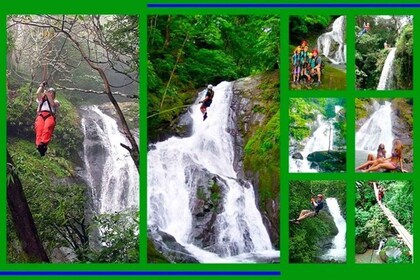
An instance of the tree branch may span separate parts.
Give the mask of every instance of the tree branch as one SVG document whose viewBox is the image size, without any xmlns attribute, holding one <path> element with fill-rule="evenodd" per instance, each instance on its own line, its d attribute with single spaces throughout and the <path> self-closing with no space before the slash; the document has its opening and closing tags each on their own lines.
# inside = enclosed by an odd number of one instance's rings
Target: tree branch
<svg viewBox="0 0 420 280">
<path fill-rule="evenodd" d="M 67 87 L 60 85 L 57 84 L 57 89 L 60 89 L 70 91 L 74 91 L 87 93 L 98 94 L 108 94 L 104 91 L 100 91 L 89 89 L 75 88 Z M 138 95 L 130 94 L 125 94 L 121 92 L 115 91 L 114 92 L 113 90 L 112 95 L 117 95 L 128 98 L 137 99 L 139 98 Z"/>
</svg>

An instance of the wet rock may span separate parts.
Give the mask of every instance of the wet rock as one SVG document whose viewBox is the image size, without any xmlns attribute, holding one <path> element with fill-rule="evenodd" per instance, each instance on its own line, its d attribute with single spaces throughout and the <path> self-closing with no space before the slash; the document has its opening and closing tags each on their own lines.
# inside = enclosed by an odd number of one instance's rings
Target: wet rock
<svg viewBox="0 0 420 280">
<path fill-rule="evenodd" d="M 308 155 L 307 159 L 311 162 L 315 162 L 318 166 L 320 172 L 344 172 L 346 169 L 346 151 L 318 151 L 312 153 Z"/>
<path fill-rule="evenodd" d="M 155 249 L 163 255 L 164 255 L 167 260 L 174 263 L 198 263 L 199 261 L 190 254 L 185 248 L 185 247 L 178 243 L 175 238 L 171 235 L 165 232 L 159 230 L 159 229 L 155 227 L 153 228 L 149 228 L 148 232 L 148 236 L 149 240 L 152 240 L 153 245 Z"/>
<path fill-rule="evenodd" d="M 304 159 L 303 155 L 301 153 L 297 152 L 298 153 L 294 153 L 292 156 L 293 159 L 297 159 L 302 160 Z"/>
</svg>

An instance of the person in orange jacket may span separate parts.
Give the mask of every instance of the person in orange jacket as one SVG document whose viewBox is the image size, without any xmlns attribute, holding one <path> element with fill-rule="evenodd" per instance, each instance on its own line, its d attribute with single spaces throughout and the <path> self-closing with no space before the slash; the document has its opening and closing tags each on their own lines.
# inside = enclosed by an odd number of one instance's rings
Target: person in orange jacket
<svg viewBox="0 0 420 280">
<path fill-rule="evenodd" d="M 47 84 L 44 80 L 40 85 L 37 91 L 37 101 L 38 105 L 37 112 L 37 116 L 35 122 L 35 128 L 36 138 L 35 143 L 39 152 L 41 156 L 44 156 L 47 150 L 47 147 L 51 140 L 56 123 L 56 119 L 55 115 L 60 104 L 55 98 L 56 94 L 56 90 L 52 88 L 45 89 Z"/>
</svg>

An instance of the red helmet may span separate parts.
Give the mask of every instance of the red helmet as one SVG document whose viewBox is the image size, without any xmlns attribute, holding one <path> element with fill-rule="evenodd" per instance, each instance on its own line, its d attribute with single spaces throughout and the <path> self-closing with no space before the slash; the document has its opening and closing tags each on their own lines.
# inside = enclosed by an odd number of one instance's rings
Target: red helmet
<svg viewBox="0 0 420 280">
<path fill-rule="evenodd" d="M 313 52 L 312 52 L 314 56 L 318 55 L 318 50 L 317 49 L 313 49 Z"/>
<path fill-rule="evenodd" d="M 302 47 L 302 45 L 307 46 L 308 44 L 306 40 L 302 40 L 301 45 Z"/>
</svg>

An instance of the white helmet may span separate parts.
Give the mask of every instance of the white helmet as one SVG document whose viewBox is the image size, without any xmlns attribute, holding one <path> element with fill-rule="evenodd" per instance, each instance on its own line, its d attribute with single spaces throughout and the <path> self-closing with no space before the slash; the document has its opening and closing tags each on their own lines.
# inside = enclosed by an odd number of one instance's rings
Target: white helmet
<svg viewBox="0 0 420 280">
<path fill-rule="evenodd" d="M 213 85 L 209 84 L 207 88 L 210 89 L 214 88 L 213 87 Z"/>
</svg>

